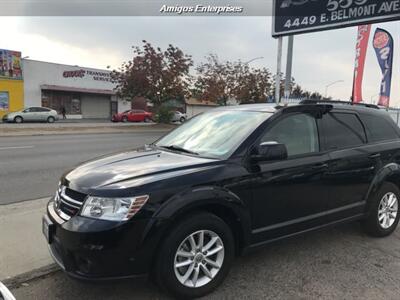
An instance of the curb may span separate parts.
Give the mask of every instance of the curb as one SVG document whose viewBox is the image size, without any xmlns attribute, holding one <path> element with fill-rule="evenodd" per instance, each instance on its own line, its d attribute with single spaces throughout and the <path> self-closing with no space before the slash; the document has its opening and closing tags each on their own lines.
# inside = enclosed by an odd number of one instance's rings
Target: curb
<svg viewBox="0 0 400 300">
<path fill-rule="evenodd" d="M 9 278 L 3 280 L 4 286 L 5 284 L 9 290 L 14 289 L 20 287 L 24 283 L 32 281 L 41 278 L 45 277 L 51 274 L 61 270 L 58 265 L 54 264 L 51 264 L 46 266 L 32 270 L 22 274 Z"/>
<path fill-rule="evenodd" d="M 108 127 L 92 128 L 88 127 L 64 128 L 49 130 L 43 130 L 39 129 L 35 130 L 26 129 L 22 130 L 12 130 L 9 132 L 4 132 L 0 127 L 0 137 L 9 137 L 32 136 L 59 135 L 69 135 L 92 134 L 109 134 L 132 133 L 141 133 L 164 132 L 168 132 L 175 128 L 175 125 L 170 127 L 139 127 L 135 128 L 129 127 L 112 128 Z"/>
</svg>

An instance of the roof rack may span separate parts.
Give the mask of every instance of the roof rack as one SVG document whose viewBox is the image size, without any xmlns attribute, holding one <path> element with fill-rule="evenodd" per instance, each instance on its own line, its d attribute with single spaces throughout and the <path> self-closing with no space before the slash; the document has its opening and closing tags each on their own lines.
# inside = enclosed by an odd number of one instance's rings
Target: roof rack
<svg viewBox="0 0 400 300">
<path fill-rule="evenodd" d="M 299 103 L 302 104 L 336 104 L 351 105 L 368 107 L 369 108 L 380 109 L 378 105 L 363 103 L 355 103 L 348 101 L 330 100 L 303 100 Z"/>
</svg>

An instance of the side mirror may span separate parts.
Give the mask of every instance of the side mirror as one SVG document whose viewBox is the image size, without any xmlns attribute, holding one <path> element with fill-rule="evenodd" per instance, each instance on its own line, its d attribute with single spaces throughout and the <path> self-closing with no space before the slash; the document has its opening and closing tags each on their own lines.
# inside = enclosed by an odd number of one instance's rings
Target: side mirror
<svg viewBox="0 0 400 300">
<path fill-rule="evenodd" d="M 6 300 L 15 300 L 15 298 L 7 288 L 0 282 L 0 299 L 3 300 L 3 299 Z"/>
<path fill-rule="evenodd" d="M 260 144 L 257 150 L 258 150 L 258 154 L 252 156 L 253 161 L 259 162 L 266 161 L 284 160 L 288 158 L 287 147 L 283 144 L 282 144 L 275 142 L 265 142 Z"/>
</svg>

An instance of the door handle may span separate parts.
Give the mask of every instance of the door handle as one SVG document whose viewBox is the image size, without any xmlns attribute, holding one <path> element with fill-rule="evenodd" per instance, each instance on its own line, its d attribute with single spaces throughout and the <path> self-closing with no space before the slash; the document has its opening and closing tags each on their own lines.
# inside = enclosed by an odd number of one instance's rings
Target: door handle
<svg viewBox="0 0 400 300">
<path fill-rule="evenodd" d="M 328 168 L 328 164 L 326 163 L 321 163 L 319 164 L 314 165 L 311 167 L 313 170 L 317 170 L 326 169 Z"/>
<path fill-rule="evenodd" d="M 373 154 L 368 157 L 371 159 L 376 159 L 381 157 L 381 154 L 379 153 L 375 153 L 377 154 Z"/>
</svg>

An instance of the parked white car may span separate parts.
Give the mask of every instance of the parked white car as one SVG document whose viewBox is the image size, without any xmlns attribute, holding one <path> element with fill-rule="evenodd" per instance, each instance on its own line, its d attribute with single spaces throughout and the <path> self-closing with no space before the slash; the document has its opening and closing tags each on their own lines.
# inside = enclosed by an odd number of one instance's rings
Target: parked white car
<svg viewBox="0 0 400 300">
<path fill-rule="evenodd" d="M 172 119 L 173 122 L 178 122 L 178 121 L 182 123 L 184 123 L 187 119 L 187 115 L 184 113 L 179 112 L 181 111 L 175 111 L 173 116 Z"/>
<path fill-rule="evenodd" d="M 5 115 L 2 117 L 3 122 L 13 122 L 17 123 L 30 122 L 44 122 L 53 123 L 59 119 L 56 111 L 52 109 L 44 107 L 30 107 L 16 112 L 12 112 Z"/>
</svg>

